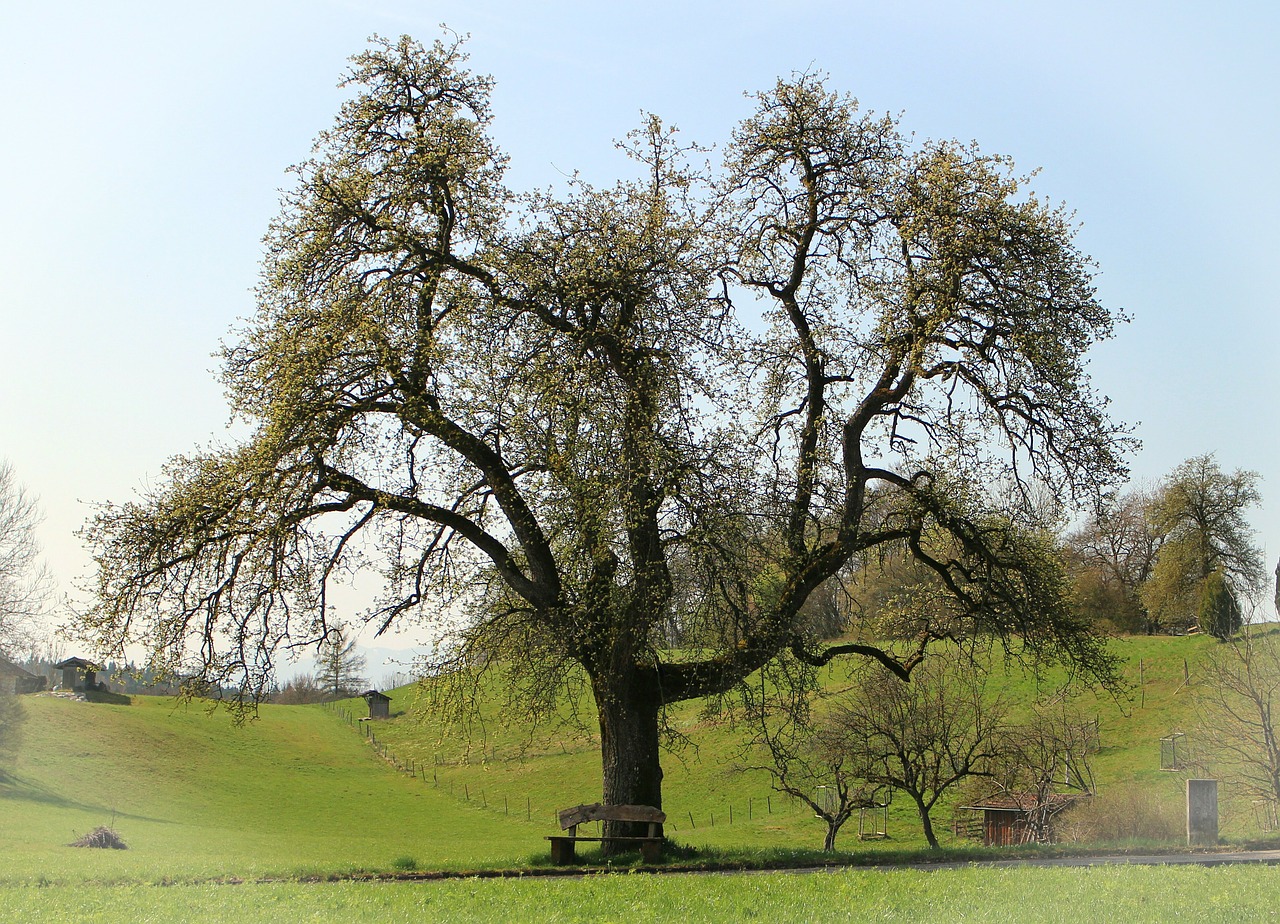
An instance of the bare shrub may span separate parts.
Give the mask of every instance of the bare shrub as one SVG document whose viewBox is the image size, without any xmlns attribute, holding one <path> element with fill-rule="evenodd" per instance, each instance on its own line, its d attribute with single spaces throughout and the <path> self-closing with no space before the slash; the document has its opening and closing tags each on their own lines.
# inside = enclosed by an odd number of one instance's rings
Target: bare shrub
<svg viewBox="0 0 1280 924">
<path fill-rule="evenodd" d="M 1135 785 L 1123 785 L 1109 789 L 1074 809 L 1064 817 L 1059 833 L 1063 841 L 1077 843 L 1143 841 L 1176 841 L 1184 834 L 1180 801 L 1164 791 Z"/>
</svg>

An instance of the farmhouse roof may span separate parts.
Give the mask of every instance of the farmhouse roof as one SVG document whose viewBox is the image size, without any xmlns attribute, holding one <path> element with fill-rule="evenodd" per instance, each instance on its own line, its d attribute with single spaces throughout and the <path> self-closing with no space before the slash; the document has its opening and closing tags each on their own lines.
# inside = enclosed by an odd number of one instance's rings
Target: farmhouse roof
<svg viewBox="0 0 1280 924">
<path fill-rule="evenodd" d="M 22 678 L 33 678 L 36 676 L 4 658 L 0 658 L 0 675 L 16 676 Z"/>
<path fill-rule="evenodd" d="M 96 671 L 103 669 L 93 662 L 77 657 L 70 657 L 54 665 L 55 669 L 60 669 L 75 668 Z"/>
<path fill-rule="evenodd" d="M 1046 807 L 1055 812 L 1086 796 L 1079 794 L 1052 793 L 1040 800 L 1035 793 L 1025 792 L 1003 792 L 986 797 L 971 804 L 959 806 L 961 810 L 1028 812 L 1039 807 Z"/>
</svg>

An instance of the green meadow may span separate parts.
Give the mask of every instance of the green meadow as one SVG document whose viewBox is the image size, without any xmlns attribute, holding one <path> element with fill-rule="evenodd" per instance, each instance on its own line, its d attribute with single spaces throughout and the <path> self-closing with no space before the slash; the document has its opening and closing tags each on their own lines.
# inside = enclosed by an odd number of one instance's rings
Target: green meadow
<svg viewBox="0 0 1280 924">
<path fill-rule="evenodd" d="M 203 924 L 242 924 L 253 921 L 412 924 L 428 921 L 544 922 L 749 921 L 1000 922 L 1004 924 L 1090 924 L 1094 922 L 1148 924 L 1182 921 L 1198 924 L 1274 922 L 1279 891 L 1274 868 L 1097 867 L 1081 869 L 953 869 L 934 871 L 842 870 L 830 873 L 686 876 L 609 875 L 577 880 L 456 880 L 422 883 L 338 883 L 88 887 L 0 889 L 0 913 L 24 914 L 27 920 L 98 924 L 199 921 Z"/>
<path fill-rule="evenodd" d="M 534 819 L 543 834 L 552 826 L 556 809 L 598 797 L 600 771 L 598 745 L 589 703 L 577 703 L 580 723 L 564 721 L 532 733 L 506 704 L 499 683 L 482 687 L 477 720 L 462 731 L 436 719 L 423 692 L 411 687 L 392 692 L 392 720 L 372 724 L 355 721 L 367 711 L 362 700 L 348 700 L 335 705 L 391 765 L 410 769 L 435 789 L 488 813 Z M 821 846 L 823 827 L 805 806 L 773 791 L 766 771 L 747 769 L 754 761 L 742 752 L 743 731 L 721 717 L 709 715 L 703 703 L 682 703 L 669 718 L 678 738 L 664 761 L 664 808 L 668 815 L 667 836 L 698 849 L 812 850 Z M 1101 801 L 1139 790 L 1166 814 L 1182 812 L 1185 775 L 1161 771 L 1160 737 L 1176 732 L 1192 732 L 1195 719 L 1192 684 L 1200 661 L 1217 643 L 1205 637 L 1124 637 L 1111 642 L 1124 663 L 1125 694 L 1083 691 L 1075 704 L 1083 716 L 1098 718 L 1101 750 L 1092 759 Z M 842 830 L 837 846 L 860 854 L 922 850 L 926 847 L 914 806 L 900 797 L 890 804 L 886 838 L 860 840 L 856 815 Z M 996 659 L 990 666 L 989 689 L 1002 691 L 1015 705 L 1054 695 L 1064 678 L 1053 670 L 1038 678 Z M 1249 803 L 1233 801 L 1229 787 L 1222 788 L 1225 833 L 1246 836 L 1253 829 Z M 934 811 L 935 828 L 950 829 L 953 799 Z M 847 673 L 837 666 L 824 676 L 829 689 L 850 682 Z M 967 849 L 972 842 L 944 836 L 943 845 Z M 1196 747 L 1195 734 L 1188 734 L 1187 745 Z"/>
<path fill-rule="evenodd" d="M 319 707 L 262 707 L 258 720 L 236 728 L 225 713 L 157 697 L 135 697 L 131 706 L 80 703 L 53 697 L 25 697 L 28 714 L 23 747 L 13 775 L 0 785 L 5 837 L 0 838 L 0 882 L 157 881 L 228 877 L 294 876 L 388 869 L 409 856 L 426 868 L 451 869 L 499 866 L 522 860 L 536 834 L 531 825 L 522 841 L 509 822 L 447 797 L 392 771 L 373 756 L 364 741 Z M 129 850 L 81 850 L 62 846 L 101 824 L 115 828 Z"/>
<path fill-rule="evenodd" d="M 563 721 L 534 731 L 512 718 L 499 690 L 485 690 L 478 720 L 467 734 L 428 715 L 419 689 L 392 690 L 393 719 L 359 723 L 365 704 L 355 699 L 328 707 L 263 706 L 255 721 L 236 727 L 226 712 L 160 697 L 134 697 L 130 705 L 78 702 L 51 696 L 23 697 L 28 716 L 19 757 L 0 780 L 0 920 L 20 911 L 37 921 L 299 920 L 326 921 L 468 920 L 482 913 L 489 920 L 733 920 L 771 916 L 799 920 L 1085 921 L 1090 920 L 1273 920 L 1280 893 L 1269 868 L 899 869 L 900 864 L 928 859 L 915 815 L 902 799 L 890 806 L 887 838 L 860 840 L 856 816 L 841 833 L 839 862 L 886 866 L 801 874 L 656 876 L 635 872 L 624 858 L 613 874 L 585 879 L 549 878 L 546 842 L 556 809 L 599 797 L 598 743 L 589 725 Z M 743 769 L 742 731 L 689 703 L 671 717 L 685 744 L 666 759 L 664 786 L 669 836 L 679 845 L 668 864 L 687 867 L 794 866 L 818 861 L 823 826 L 803 807 L 771 791 L 767 774 Z M 1198 638 L 1117 639 L 1131 687 L 1127 697 L 1085 697 L 1080 706 L 1099 719 L 1102 747 L 1094 762 L 1101 796 L 1140 789 L 1176 814 L 1184 775 L 1161 772 L 1159 737 L 1193 726 L 1190 680 L 1213 642 Z M 1225 786 L 1224 834 L 1239 844 L 1258 837 L 1248 809 Z M 66 845 L 101 824 L 115 828 L 128 850 L 87 850 Z M 992 680 L 1024 703 L 1038 693 L 1036 680 L 995 664 Z M 950 860 L 1006 857 L 948 835 L 943 845 Z M 1116 841 L 1089 850 L 1176 849 L 1176 845 Z M 396 881 L 443 872 L 457 879 Z M 951 821 L 948 807 L 934 814 L 940 830 Z M 502 871 L 517 878 L 477 878 Z"/>
</svg>

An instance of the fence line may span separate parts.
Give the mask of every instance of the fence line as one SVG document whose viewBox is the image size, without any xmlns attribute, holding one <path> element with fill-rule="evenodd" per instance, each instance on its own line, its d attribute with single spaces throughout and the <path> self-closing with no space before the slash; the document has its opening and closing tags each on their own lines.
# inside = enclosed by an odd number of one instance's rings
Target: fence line
<svg viewBox="0 0 1280 924">
<path fill-rule="evenodd" d="M 377 738 L 376 732 L 369 721 L 354 719 L 349 711 L 330 702 L 320 704 L 326 709 L 359 730 L 378 756 L 401 772 L 437 789 L 442 788 L 438 769 L 452 765 L 435 753 L 432 754 L 432 773 L 428 779 L 425 763 L 414 758 L 404 761 Z M 807 809 L 799 799 L 788 794 L 771 792 L 761 796 L 747 796 L 744 820 L 755 821 L 757 803 L 763 805 L 764 817 L 782 813 L 792 815 L 803 808 Z M 726 811 L 728 825 L 743 822 L 743 809 L 730 801 L 718 803 L 715 808 L 708 807 L 702 819 L 705 827 L 712 828 L 716 826 L 716 808 L 721 810 L 721 826 L 725 825 Z M 468 781 L 463 781 L 462 801 L 474 805 L 478 803 L 482 810 L 491 810 L 485 789 L 478 790 L 477 802 L 473 802 Z M 534 814 L 531 797 L 523 792 L 526 804 L 526 821 L 531 822 Z M 690 830 L 698 830 L 698 817 L 690 810 L 685 810 Z M 669 815 L 664 827 L 669 833 L 681 830 L 674 820 L 674 815 Z M 553 824 L 559 824 L 559 810 L 539 808 L 538 813 L 549 812 Z M 505 816 L 510 816 L 509 795 L 503 794 L 501 798 L 502 811 Z M 457 798 L 453 779 L 445 783 L 450 798 Z M 496 746 L 490 748 L 490 758 L 496 760 Z M 780 795 L 782 800 L 774 800 L 773 795 Z M 492 810 L 496 811 L 498 804 L 496 800 Z"/>
</svg>

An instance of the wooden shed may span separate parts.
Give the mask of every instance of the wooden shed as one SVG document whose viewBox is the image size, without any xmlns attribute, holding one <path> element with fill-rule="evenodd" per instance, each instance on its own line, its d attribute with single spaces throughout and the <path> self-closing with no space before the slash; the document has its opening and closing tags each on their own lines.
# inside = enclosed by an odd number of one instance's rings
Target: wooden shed
<svg viewBox="0 0 1280 924">
<path fill-rule="evenodd" d="M 371 689 L 361 694 L 369 706 L 369 719 L 384 719 L 389 717 L 389 707 L 390 697 L 376 690 Z"/>
<path fill-rule="evenodd" d="M 55 669 L 62 671 L 61 689 L 78 692 L 106 691 L 106 684 L 96 681 L 96 673 L 102 669 L 99 665 L 78 657 L 73 657 L 64 660 L 54 665 Z"/>
<path fill-rule="evenodd" d="M 1058 815 L 1087 796 L 1079 794 L 1050 794 L 1042 798 L 1033 793 L 999 793 L 971 804 L 958 806 L 956 811 L 981 813 L 981 826 L 964 824 L 957 819 L 955 830 L 957 834 L 980 837 L 984 846 L 1008 846 L 1025 843 L 1046 837 L 1052 840 L 1053 826 Z"/>
</svg>

